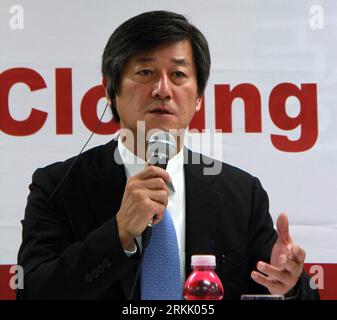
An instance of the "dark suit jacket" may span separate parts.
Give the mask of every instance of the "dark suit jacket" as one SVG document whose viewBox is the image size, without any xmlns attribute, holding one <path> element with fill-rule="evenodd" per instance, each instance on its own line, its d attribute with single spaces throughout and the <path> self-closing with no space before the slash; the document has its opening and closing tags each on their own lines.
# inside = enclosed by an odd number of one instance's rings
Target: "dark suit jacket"
<svg viewBox="0 0 337 320">
<path fill-rule="evenodd" d="M 17 292 L 18 299 L 125 299 L 129 296 L 139 260 L 137 256 L 129 258 L 124 253 L 119 238 L 115 216 L 120 207 L 126 181 L 124 166 L 114 161 L 114 155 L 118 155 L 117 141 L 113 140 L 107 144 L 94 148 L 80 155 L 76 162 L 55 193 L 55 189 L 71 166 L 75 158 L 36 170 L 31 183 L 23 224 L 22 243 L 18 256 L 18 263 L 24 267 L 25 277 L 25 288 Z M 214 254 L 217 259 L 216 271 L 224 285 L 224 299 L 239 299 L 242 293 L 265 293 L 266 289 L 251 280 L 250 274 L 259 259 L 269 262 L 271 250 L 277 237 L 268 209 L 268 198 L 258 179 L 241 170 L 223 163 L 221 173 L 217 175 L 204 175 L 203 170 L 207 166 L 197 154 L 185 149 L 190 163 L 184 165 L 186 189 L 186 277 L 191 272 L 190 263 L 192 254 Z M 310 289 L 307 275 L 303 274 L 299 282 L 298 298 L 309 299 L 317 297 L 317 292 Z M 191 164 L 192 155 L 194 160 L 201 159 L 201 164 Z M 133 298 L 139 298 L 139 285 Z"/>
</svg>

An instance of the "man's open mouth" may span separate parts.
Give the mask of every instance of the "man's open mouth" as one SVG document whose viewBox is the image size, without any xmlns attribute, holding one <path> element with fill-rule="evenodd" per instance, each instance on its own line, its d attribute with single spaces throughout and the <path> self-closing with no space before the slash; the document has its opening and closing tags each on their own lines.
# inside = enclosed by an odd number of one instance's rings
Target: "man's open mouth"
<svg viewBox="0 0 337 320">
<path fill-rule="evenodd" d="M 154 110 L 149 113 L 162 114 L 173 114 L 171 112 L 163 110 Z"/>
<path fill-rule="evenodd" d="M 165 107 L 157 107 L 150 111 L 150 113 L 157 114 L 166 114 L 171 115 L 174 113 L 172 112 L 167 108 Z"/>
</svg>

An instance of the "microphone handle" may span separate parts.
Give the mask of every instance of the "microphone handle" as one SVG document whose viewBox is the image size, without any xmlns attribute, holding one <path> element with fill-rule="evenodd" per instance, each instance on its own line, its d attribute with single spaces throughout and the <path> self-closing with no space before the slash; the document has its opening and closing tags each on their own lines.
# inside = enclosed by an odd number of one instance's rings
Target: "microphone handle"
<svg viewBox="0 0 337 320">
<path fill-rule="evenodd" d="M 147 247 L 151 237 L 152 233 L 152 231 L 153 227 L 148 225 L 145 229 L 142 234 L 142 242 L 143 250 Z"/>
</svg>

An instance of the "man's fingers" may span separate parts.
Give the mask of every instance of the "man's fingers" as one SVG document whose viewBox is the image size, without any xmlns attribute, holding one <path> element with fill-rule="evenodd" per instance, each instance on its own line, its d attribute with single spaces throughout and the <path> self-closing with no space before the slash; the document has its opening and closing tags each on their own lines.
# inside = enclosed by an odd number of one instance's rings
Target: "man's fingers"
<svg viewBox="0 0 337 320">
<path fill-rule="evenodd" d="M 258 283 L 267 287 L 270 292 L 275 293 L 281 293 L 288 292 L 296 283 L 302 271 L 303 267 L 303 263 L 300 263 L 295 260 L 294 257 L 286 257 L 285 255 L 281 255 L 279 261 L 280 259 L 280 267 L 276 267 L 264 262 L 260 261 L 257 264 L 257 271 L 252 272 L 252 278 Z"/>
<path fill-rule="evenodd" d="M 272 280 L 277 280 L 281 282 L 285 281 L 287 274 L 285 273 L 283 268 L 277 268 L 261 261 L 257 263 L 257 269 L 261 272 L 267 276 Z"/>
<path fill-rule="evenodd" d="M 286 288 L 284 284 L 279 281 L 272 279 L 271 279 L 260 273 L 259 272 L 253 271 L 251 274 L 252 279 L 259 284 L 265 287 L 272 293 L 279 292 L 277 293 L 282 293 L 286 292 Z"/>
<path fill-rule="evenodd" d="M 264 274 L 272 278 L 272 279 L 276 279 L 282 282 L 287 280 L 287 279 L 290 275 L 291 274 L 296 274 L 301 273 L 302 269 L 301 263 L 298 262 L 293 259 L 287 259 L 283 254 L 280 259 L 282 266 L 283 267 L 278 268 L 266 263 L 260 261 L 257 265 L 257 269 Z"/>
<path fill-rule="evenodd" d="M 145 191 L 147 196 L 153 201 L 158 203 L 166 207 L 168 203 L 168 192 L 165 190 L 148 190 L 146 191 Z"/>
<path fill-rule="evenodd" d="M 299 263 L 295 261 L 291 258 L 292 259 L 287 259 L 285 265 L 284 263 L 284 268 L 289 272 L 294 273 L 298 273 L 299 267 Z"/>
<path fill-rule="evenodd" d="M 172 181 L 171 178 L 166 170 L 162 169 L 162 168 L 151 165 L 150 165 L 136 175 L 139 178 L 145 180 L 143 179 L 148 179 L 158 177 L 160 177 L 165 180 L 164 181 L 168 183 Z"/>
<path fill-rule="evenodd" d="M 293 258 L 296 262 L 300 264 L 304 263 L 306 255 L 305 251 L 299 246 L 297 245 L 293 245 L 292 248 L 291 253 L 292 251 Z"/>
<path fill-rule="evenodd" d="M 169 192 L 169 190 L 165 182 L 162 178 L 157 177 L 153 178 L 142 181 L 142 185 L 147 188 L 153 190 L 166 190 L 168 194 Z"/>
<path fill-rule="evenodd" d="M 284 243 L 286 244 L 292 242 L 292 240 L 289 233 L 289 224 L 287 215 L 285 213 L 281 213 L 278 218 L 277 221 L 277 231 L 279 239 L 280 240 Z"/>
<path fill-rule="evenodd" d="M 151 221 L 152 225 L 156 225 L 156 224 L 160 223 L 160 222 L 163 218 L 165 210 L 165 207 L 163 206 L 158 206 L 153 210 L 154 214 Z"/>
</svg>

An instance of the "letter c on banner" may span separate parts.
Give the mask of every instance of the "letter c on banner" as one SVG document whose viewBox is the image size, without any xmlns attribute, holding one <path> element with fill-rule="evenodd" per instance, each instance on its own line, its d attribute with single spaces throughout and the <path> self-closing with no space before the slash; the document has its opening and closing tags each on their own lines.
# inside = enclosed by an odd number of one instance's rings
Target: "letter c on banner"
<svg viewBox="0 0 337 320">
<path fill-rule="evenodd" d="M 45 112 L 32 108 L 31 112 L 28 118 L 24 120 L 15 120 L 11 115 L 9 109 L 9 94 L 12 87 L 13 86 L 18 83 L 24 83 L 29 87 L 31 91 L 34 91 L 46 88 L 46 83 L 40 74 L 33 70 L 28 68 L 12 68 L 0 73 L 0 130 L 9 135 L 18 136 L 24 136 L 31 135 L 41 129 L 45 122 L 48 114 Z"/>
</svg>

